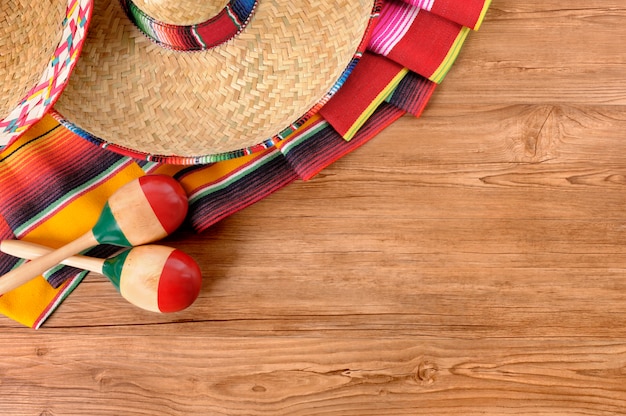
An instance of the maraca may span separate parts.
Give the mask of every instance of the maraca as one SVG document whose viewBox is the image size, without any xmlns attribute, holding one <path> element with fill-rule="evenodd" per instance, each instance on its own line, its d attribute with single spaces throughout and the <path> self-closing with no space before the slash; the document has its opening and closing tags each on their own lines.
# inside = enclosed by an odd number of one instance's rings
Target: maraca
<svg viewBox="0 0 626 416">
<path fill-rule="evenodd" d="M 164 175 L 147 175 L 134 180 L 119 188 L 109 199 L 103 209 L 97 222 L 93 228 L 80 237 L 62 247 L 12 270 L 0 278 L 0 294 L 10 291 L 54 266 L 66 258 L 96 245 L 106 243 L 122 246 L 131 246 L 145 244 L 163 238 L 180 226 L 186 215 L 188 207 L 187 196 L 179 183 L 172 178 Z"/>
<path fill-rule="evenodd" d="M 159 245 L 145 245 L 124 250 L 116 256 L 106 259 L 102 259 L 77 255 L 65 259 L 62 264 L 102 274 L 110 280 L 126 300 L 140 308 L 155 312 L 167 313 L 180 311 L 191 305 L 197 298 L 201 289 L 202 277 L 199 266 L 189 255 L 177 249 Z M 2 251 L 13 256 L 29 259 L 34 259 L 53 251 L 53 249 L 32 243 L 18 240 L 7 240 L 2 243 Z"/>
</svg>

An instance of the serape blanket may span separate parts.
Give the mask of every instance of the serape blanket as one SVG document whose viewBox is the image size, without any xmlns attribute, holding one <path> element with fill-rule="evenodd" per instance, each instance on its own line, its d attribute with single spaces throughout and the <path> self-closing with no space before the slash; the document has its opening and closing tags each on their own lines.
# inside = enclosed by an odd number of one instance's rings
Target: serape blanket
<svg viewBox="0 0 626 416">
<path fill-rule="evenodd" d="M 0 238 L 5 239 L 17 238 L 57 248 L 91 229 L 108 197 L 118 188 L 134 178 L 155 173 L 170 175 L 180 182 L 188 195 L 190 206 L 187 226 L 200 233 L 224 218 L 260 200 L 296 180 L 309 180 L 330 164 L 373 138 L 383 129 L 405 114 L 420 115 L 437 86 L 454 62 L 469 31 L 480 27 L 490 0 L 385 0 L 368 49 L 342 88 L 322 109 L 282 141 L 267 149 L 234 159 L 198 166 L 178 166 L 135 159 L 103 149 L 80 137 L 65 126 L 61 115 L 52 111 L 0 154 Z M 85 276 L 87 272 L 63 266 L 59 266 L 26 284 L 0 297 L 0 313 L 28 327 L 39 328 Z M 4 274 L 22 262 L 18 259 L 0 253 L 0 273 Z M 106 257 L 114 252 L 114 247 L 100 246 L 87 253 L 94 256 Z"/>
</svg>

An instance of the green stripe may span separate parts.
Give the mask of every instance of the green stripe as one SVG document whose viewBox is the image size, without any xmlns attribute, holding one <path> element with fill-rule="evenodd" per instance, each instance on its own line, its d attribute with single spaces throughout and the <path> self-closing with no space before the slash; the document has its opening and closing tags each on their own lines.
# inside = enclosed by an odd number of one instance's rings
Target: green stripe
<svg viewBox="0 0 626 416">
<path fill-rule="evenodd" d="M 60 263 L 44 272 L 42 275 L 45 279 L 49 281 L 52 276 L 57 272 L 64 268 L 65 267 L 73 267 L 71 266 L 67 266 L 63 264 Z M 77 254 L 85 255 L 91 248 L 89 248 L 84 250 Z M 85 272 L 79 272 L 87 274 L 88 273 L 86 270 Z"/>
<path fill-rule="evenodd" d="M 360 129 L 371 117 L 375 111 L 380 105 L 383 102 L 393 93 L 395 89 L 408 72 L 408 68 L 403 68 L 390 82 L 370 104 L 343 136 L 344 140 L 349 141 L 353 138 Z"/>
<path fill-rule="evenodd" d="M 92 231 L 95 238 L 99 244 L 111 244 L 119 246 L 124 246 L 128 247 L 132 246 L 120 228 L 118 223 L 111 210 L 108 201 L 104 207 L 98 220 Z"/>
<path fill-rule="evenodd" d="M 118 162 L 112 165 L 101 173 L 90 180 L 82 184 L 66 194 L 54 203 L 48 206 L 48 208 L 38 213 L 38 214 L 22 224 L 14 230 L 15 236 L 20 236 L 31 227 L 46 218 L 59 209 L 60 206 L 71 200 L 105 179 L 122 166 L 128 163 L 127 159 L 123 158 Z"/>
<path fill-rule="evenodd" d="M 477 21 L 473 29 L 478 31 L 483 21 L 490 6 L 492 0 L 486 0 L 484 4 L 483 8 Z"/>
<path fill-rule="evenodd" d="M 128 4 L 130 13 L 133 19 L 135 24 L 137 25 L 140 30 L 151 35 L 151 37 L 155 37 L 154 32 L 150 26 L 150 23 L 147 17 L 134 3 L 131 2 Z"/>
<path fill-rule="evenodd" d="M 120 284 L 122 273 L 124 263 L 131 249 L 129 249 L 122 252 L 116 256 L 105 260 L 102 267 L 102 274 L 104 275 L 111 281 L 118 291 L 120 291 Z"/>
<path fill-rule="evenodd" d="M 207 44 L 204 41 L 200 34 L 198 33 L 197 26 L 192 26 L 191 29 L 193 32 L 195 36 L 196 40 L 198 40 L 202 46 L 202 48 L 207 48 Z"/>
<path fill-rule="evenodd" d="M 471 29 L 463 27 L 460 32 L 445 59 L 435 73 L 430 78 L 433 82 L 437 83 L 441 83 L 452 66 L 456 60 L 465 41 Z"/>
<path fill-rule="evenodd" d="M 231 20 L 237 29 L 240 30 L 242 26 L 239 21 L 236 15 L 233 14 L 231 10 L 230 5 L 227 5 L 225 9 L 228 16 Z"/>
<path fill-rule="evenodd" d="M 255 171 L 258 167 L 270 162 L 274 160 L 275 158 L 283 156 L 281 152 L 277 151 L 276 152 L 263 158 L 262 159 L 243 169 L 236 174 L 231 176 L 225 181 L 216 185 L 210 187 L 189 199 L 189 203 L 192 203 L 205 196 L 214 192 L 224 189 L 231 185 L 238 180 Z"/>
<path fill-rule="evenodd" d="M 147 161 L 149 162 L 146 162 L 140 166 L 143 171 L 147 174 L 160 165 L 160 163 Z"/>
<path fill-rule="evenodd" d="M 320 121 L 314 126 L 309 129 L 305 134 L 301 134 L 297 137 L 287 143 L 283 146 L 281 150 L 283 154 L 288 155 L 291 150 L 301 144 L 305 141 L 321 131 L 328 126 L 328 122 L 324 121 Z"/>
</svg>

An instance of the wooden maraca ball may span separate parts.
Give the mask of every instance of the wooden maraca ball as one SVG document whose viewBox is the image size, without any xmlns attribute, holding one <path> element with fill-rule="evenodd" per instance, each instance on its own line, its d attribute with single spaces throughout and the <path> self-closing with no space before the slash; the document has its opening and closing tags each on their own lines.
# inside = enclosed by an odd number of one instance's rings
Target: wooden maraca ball
<svg viewBox="0 0 626 416">
<path fill-rule="evenodd" d="M 110 279 L 124 297 L 132 303 L 144 309 L 156 312 L 168 313 L 181 311 L 191 305 L 199 295 L 202 282 L 202 276 L 199 266 L 190 256 L 180 250 L 158 245 L 148 245 L 135 247 L 103 262 L 102 273 Z"/>
<path fill-rule="evenodd" d="M 110 244 L 127 247 L 149 243 L 165 237 L 177 229 L 182 223 L 187 215 L 188 207 L 187 196 L 179 183 L 173 178 L 163 175 L 146 175 L 123 186 L 110 197 L 103 208 L 96 224 L 92 229 L 93 236 L 98 244 Z"/>
<path fill-rule="evenodd" d="M 62 264 L 101 274 L 109 279 L 127 301 L 143 309 L 155 312 L 168 313 L 180 311 L 190 306 L 197 298 L 200 292 L 202 283 L 202 273 L 194 259 L 180 250 L 160 245 L 144 245 L 125 250 L 113 257 L 103 259 L 77 255 L 64 260 Z M 5 240 L 2 245 L 2 251 L 11 255 L 27 259 L 32 259 L 45 255 L 54 249 L 21 240 Z"/>
</svg>

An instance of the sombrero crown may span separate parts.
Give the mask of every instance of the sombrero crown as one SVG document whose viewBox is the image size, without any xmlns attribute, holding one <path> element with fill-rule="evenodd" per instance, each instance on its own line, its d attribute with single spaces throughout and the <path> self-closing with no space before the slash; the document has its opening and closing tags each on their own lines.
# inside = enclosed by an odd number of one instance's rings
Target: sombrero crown
<svg viewBox="0 0 626 416">
<path fill-rule="evenodd" d="M 200 163 L 239 155 L 280 140 L 282 134 L 315 112 L 340 86 L 362 50 L 376 3 L 372 0 L 236 0 L 219 4 L 198 0 L 170 1 L 128 0 L 114 1 L 96 0 L 93 19 L 84 51 L 67 88 L 55 108 L 66 122 L 84 136 L 120 150 L 180 163 Z"/>
<path fill-rule="evenodd" d="M 52 106 L 66 84 L 83 42 L 92 7 L 92 0 L 53 0 L 37 1 L 35 5 L 31 0 L 3 0 L 0 4 L 0 148 L 15 139 L 41 118 Z"/>
</svg>

